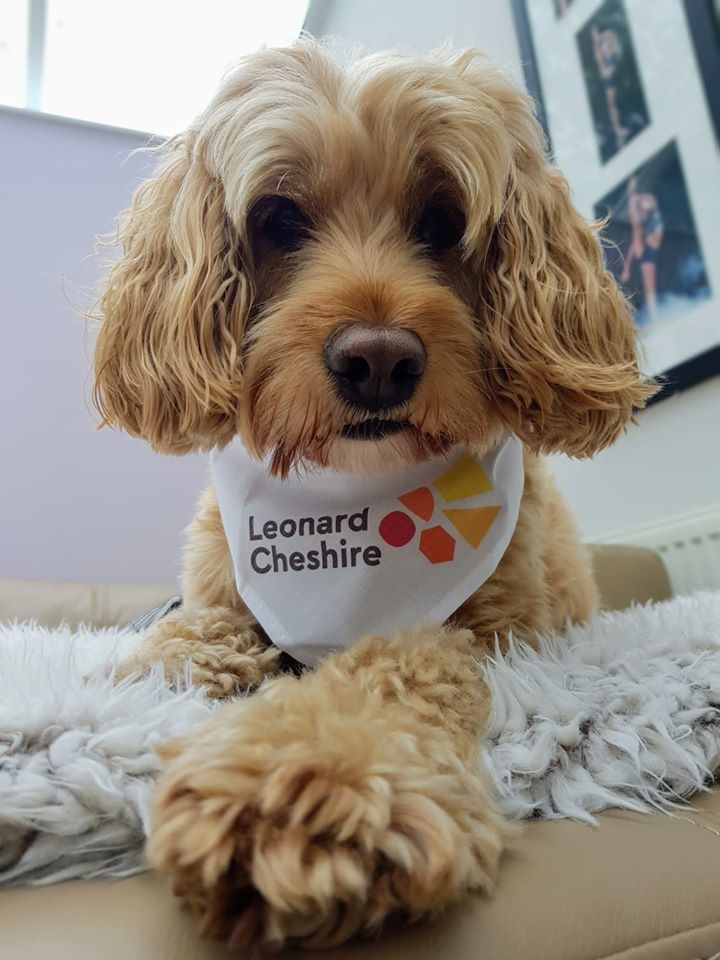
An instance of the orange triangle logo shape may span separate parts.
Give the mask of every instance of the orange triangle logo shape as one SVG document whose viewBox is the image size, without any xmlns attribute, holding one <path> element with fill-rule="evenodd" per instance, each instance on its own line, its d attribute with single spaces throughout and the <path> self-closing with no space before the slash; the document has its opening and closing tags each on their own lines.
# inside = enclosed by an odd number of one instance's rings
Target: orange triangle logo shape
<svg viewBox="0 0 720 960">
<path fill-rule="evenodd" d="M 475 549 L 479 546 L 491 527 L 495 519 L 501 510 L 501 506 L 484 506 L 486 507 L 449 509 L 443 510 L 443 513 L 458 532 L 469 545 Z"/>
<path fill-rule="evenodd" d="M 427 487 L 422 487 L 398 497 L 399 501 L 417 516 L 426 521 L 430 520 L 434 509 L 434 500 L 431 490 Z"/>
</svg>

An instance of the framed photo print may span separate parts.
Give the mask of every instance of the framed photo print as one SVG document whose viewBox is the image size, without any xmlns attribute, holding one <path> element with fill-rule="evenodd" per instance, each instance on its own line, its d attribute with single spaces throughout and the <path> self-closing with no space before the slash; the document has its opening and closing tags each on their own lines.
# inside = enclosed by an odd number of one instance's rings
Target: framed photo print
<svg viewBox="0 0 720 960">
<path fill-rule="evenodd" d="M 720 372 L 720 158 L 712 108 L 714 95 L 720 96 L 720 4 L 719 0 L 550 0 L 512 0 L 528 87 L 538 102 L 538 115 L 545 128 L 555 161 L 568 178 L 577 207 L 590 219 L 604 220 L 605 260 L 634 307 L 646 372 L 666 380 L 660 398 Z M 691 15 L 703 6 L 704 16 L 719 16 L 715 33 L 702 35 L 716 44 L 717 68 L 707 41 L 698 49 L 698 18 Z"/>
<path fill-rule="evenodd" d="M 622 0 L 606 0 L 577 33 L 576 40 L 601 162 L 605 163 L 648 126 L 650 119 L 626 13 Z"/>
<path fill-rule="evenodd" d="M 555 9 L 556 15 L 558 18 L 564 15 L 573 0 L 554 0 Z"/>
<path fill-rule="evenodd" d="M 672 141 L 631 173 L 594 206 L 595 218 L 609 221 L 603 235 L 610 241 L 606 249 L 606 259 L 608 266 L 635 306 L 636 322 L 641 331 L 651 330 L 662 323 L 680 323 L 694 306 L 711 298 L 706 267 L 689 198 L 684 172 L 676 142 Z"/>
</svg>

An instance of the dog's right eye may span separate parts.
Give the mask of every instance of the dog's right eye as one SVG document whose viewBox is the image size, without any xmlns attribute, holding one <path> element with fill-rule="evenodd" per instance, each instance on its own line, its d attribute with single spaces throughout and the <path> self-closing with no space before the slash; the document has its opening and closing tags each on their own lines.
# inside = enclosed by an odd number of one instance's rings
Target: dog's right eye
<svg viewBox="0 0 720 960">
<path fill-rule="evenodd" d="M 307 217 L 296 203 L 288 198 L 282 197 L 267 198 L 267 205 L 261 223 L 261 232 L 272 244 L 282 250 L 297 250 L 308 237 L 309 229 L 309 222 Z"/>
<path fill-rule="evenodd" d="M 438 254 L 459 244 L 462 238 L 465 228 L 465 219 L 461 211 L 452 205 L 443 203 L 438 200 L 433 200 L 425 207 L 415 228 L 417 238 L 434 254 Z"/>
</svg>

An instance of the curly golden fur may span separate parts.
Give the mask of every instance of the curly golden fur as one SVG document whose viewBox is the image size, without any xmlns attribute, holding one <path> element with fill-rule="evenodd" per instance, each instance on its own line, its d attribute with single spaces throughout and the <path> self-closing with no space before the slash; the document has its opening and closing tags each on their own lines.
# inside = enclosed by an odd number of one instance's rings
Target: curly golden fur
<svg viewBox="0 0 720 960">
<path fill-rule="evenodd" d="M 389 916 L 415 917 L 438 910 L 472 888 L 491 891 L 507 830 L 483 780 L 476 747 L 489 705 L 476 664 L 487 643 L 511 630 L 525 636 L 589 616 L 597 600 L 588 559 L 539 454 L 556 450 L 587 457 L 613 441 L 653 390 L 638 374 L 630 310 L 604 265 L 595 232 L 573 208 L 564 177 L 548 163 L 530 101 L 475 50 L 416 59 L 390 54 L 370 55 L 343 66 L 312 40 L 288 48 L 264 50 L 241 62 L 191 128 L 168 142 L 156 175 L 139 188 L 121 228 L 123 255 L 111 271 L 104 291 L 96 360 L 96 401 L 104 419 L 170 454 L 222 446 L 238 435 L 255 455 L 271 454 L 272 470 L 282 476 L 301 461 L 365 472 L 389 463 L 406 464 L 464 445 L 482 454 L 510 431 L 525 444 L 526 485 L 515 535 L 496 572 L 445 626 L 364 639 L 306 674 L 267 680 L 253 697 L 222 709 L 197 733 L 163 748 L 169 765 L 156 791 L 149 855 L 197 910 L 204 933 L 234 943 L 329 945 L 378 930 Z M 288 667 L 239 599 L 215 496 L 208 490 L 191 528 L 186 560 L 184 609 L 151 630 L 129 671 L 159 659 L 174 672 L 190 657 L 197 677 L 219 696 L 252 688 Z M 358 323 L 413 331 L 426 346 L 427 366 L 414 394 L 392 413 L 404 429 L 377 441 L 348 439 L 343 430 L 374 416 L 342 400 L 326 371 L 323 347 L 337 330 Z M 458 229 L 457 241 L 434 246 L 417 228 L 430 207 Z M 273 216 L 279 202 L 293 204 L 294 234 L 277 236 Z"/>
</svg>

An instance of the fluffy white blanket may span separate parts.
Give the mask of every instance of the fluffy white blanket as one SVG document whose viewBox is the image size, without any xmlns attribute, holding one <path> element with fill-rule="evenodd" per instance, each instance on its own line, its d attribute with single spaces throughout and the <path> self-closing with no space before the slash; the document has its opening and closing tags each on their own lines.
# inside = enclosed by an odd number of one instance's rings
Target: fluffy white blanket
<svg viewBox="0 0 720 960">
<path fill-rule="evenodd" d="M 592 813 L 611 806 L 643 811 L 662 808 L 709 785 L 720 766 L 720 593 L 705 593 L 619 613 L 603 614 L 584 627 L 570 628 L 563 637 L 545 637 L 536 651 L 518 643 L 483 665 L 494 701 L 485 752 L 502 804 L 511 818 L 574 817 L 592 821 Z M 0 885 L 52 882 L 73 877 L 122 876 L 144 870 L 143 851 L 149 793 L 159 768 L 154 749 L 157 742 L 195 727 L 213 708 L 200 689 L 173 689 L 158 672 L 136 683 L 113 684 L 107 669 L 137 641 L 135 636 L 113 631 L 46 629 L 28 623 L 0 626 Z"/>
</svg>

